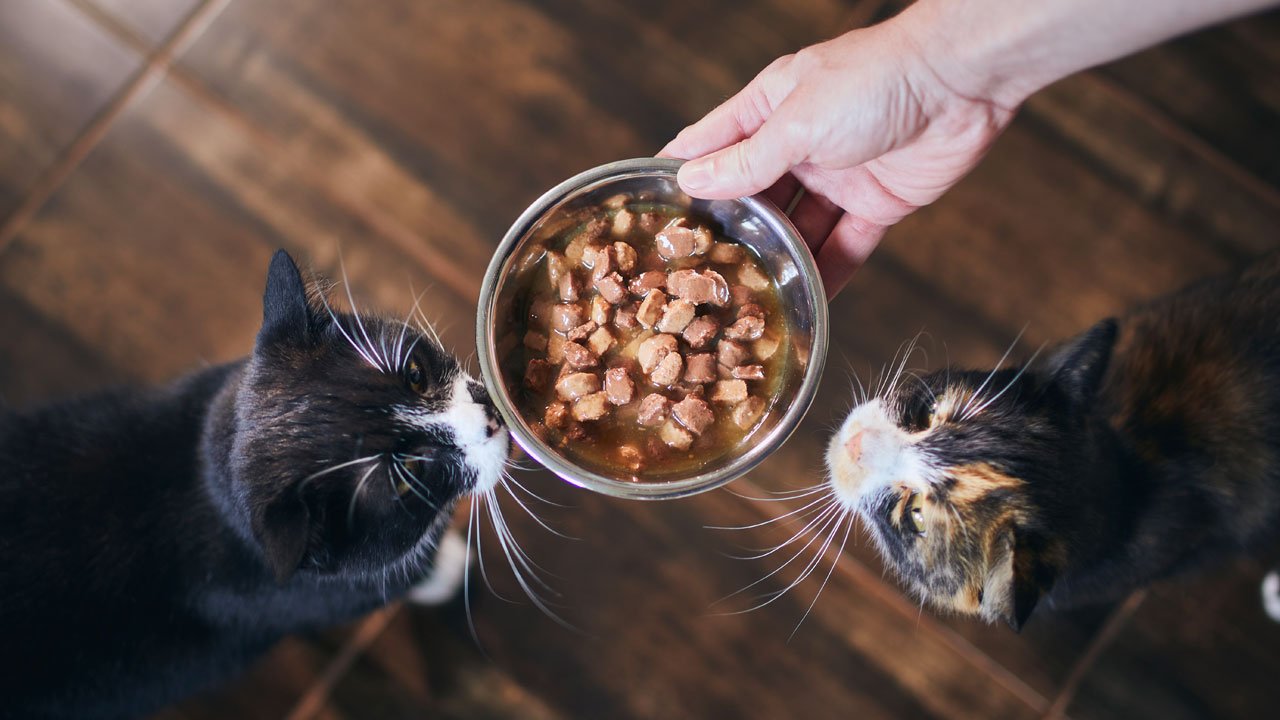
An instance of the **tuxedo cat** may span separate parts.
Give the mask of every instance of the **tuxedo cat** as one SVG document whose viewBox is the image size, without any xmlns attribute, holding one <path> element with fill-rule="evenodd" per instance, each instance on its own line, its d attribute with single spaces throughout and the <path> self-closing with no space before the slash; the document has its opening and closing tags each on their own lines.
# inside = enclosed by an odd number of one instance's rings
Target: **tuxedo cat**
<svg viewBox="0 0 1280 720">
<path fill-rule="evenodd" d="M 1152 581 L 1189 570 L 1234 553 L 1273 547 L 1280 527 L 1280 257 L 1266 258 L 1238 276 L 1205 282 L 1099 324 L 1053 351 L 1045 362 L 985 372 L 945 370 L 893 386 L 853 410 L 828 445 L 829 488 L 840 507 L 861 517 L 885 560 L 913 592 L 939 609 L 1005 622 L 1019 630 L 1040 601 L 1058 607 L 1115 598 Z M 1268 611 L 1280 610 L 1274 572 L 1263 585 Z"/>
<path fill-rule="evenodd" d="M 432 580 L 433 558 L 460 495 L 492 489 L 509 453 L 509 437 L 483 390 L 433 338 L 404 322 L 333 312 L 322 293 L 309 293 L 292 259 L 281 250 L 271 261 L 265 293 L 263 323 L 250 358 L 194 373 L 164 388 L 114 390 L 23 413 L 0 413 L 0 715 L 16 717 L 127 717 L 146 712 L 231 675 L 286 634 L 349 620 L 419 587 L 430 596 L 465 572 L 456 558 Z"/>
</svg>

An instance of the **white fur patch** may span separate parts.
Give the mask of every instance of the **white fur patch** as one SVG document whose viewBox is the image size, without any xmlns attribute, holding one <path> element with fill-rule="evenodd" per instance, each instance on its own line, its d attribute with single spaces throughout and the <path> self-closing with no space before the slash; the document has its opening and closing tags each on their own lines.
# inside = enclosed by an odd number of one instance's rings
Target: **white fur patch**
<svg viewBox="0 0 1280 720">
<path fill-rule="evenodd" d="M 1274 569 L 1265 576 L 1261 586 L 1261 594 L 1264 608 L 1269 617 L 1274 621 L 1280 622 L 1280 575 Z"/>
<path fill-rule="evenodd" d="M 857 509 L 860 500 L 872 492 L 897 485 L 904 485 L 922 493 L 925 489 L 930 472 L 928 461 L 916 448 L 911 435 L 897 426 L 882 401 L 877 399 L 855 408 L 829 442 L 826 455 L 832 489 L 843 504 L 850 509 Z"/>
<path fill-rule="evenodd" d="M 451 430 L 456 445 L 463 453 L 466 463 L 476 474 L 476 482 L 473 492 L 482 493 L 492 489 L 499 481 L 509 453 L 508 431 L 504 426 L 489 436 L 490 421 L 484 406 L 472 398 L 469 387 L 473 380 L 463 372 L 454 379 L 448 406 L 443 412 L 431 413 L 417 408 L 397 406 L 395 412 L 396 420 L 426 429 L 443 426 Z"/>
<path fill-rule="evenodd" d="M 450 530 L 442 536 L 435 557 L 431 574 L 412 588 L 407 595 L 407 600 L 412 603 L 431 606 L 444 604 L 456 596 L 461 589 L 466 575 L 469 570 L 466 543 L 456 531 Z"/>
</svg>

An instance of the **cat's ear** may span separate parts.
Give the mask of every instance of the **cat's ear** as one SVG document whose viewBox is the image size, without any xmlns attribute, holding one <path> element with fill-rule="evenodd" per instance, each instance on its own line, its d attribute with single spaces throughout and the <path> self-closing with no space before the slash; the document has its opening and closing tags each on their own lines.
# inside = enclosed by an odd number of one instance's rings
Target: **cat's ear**
<svg viewBox="0 0 1280 720">
<path fill-rule="evenodd" d="M 1046 363 L 1046 369 L 1050 377 L 1072 403 L 1078 406 L 1086 406 L 1091 403 L 1106 373 L 1118 332 L 1116 319 L 1109 318 L 1098 323 L 1088 330 L 1063 344 L 1053 351 Z"/>
<path fill-rule="evenodd" d="M 1010 566 L 1009 585 L 1000 613 L 1006 624 L 1016 632 L 1020 632 L 1042 597 L 1050 591 L 1058 574 L 1052 564 L 1047 561 L 1045 545 L 1037 535 L 1016 531 L 1011 531 L 1009 560 Z"/>
<path fill-rule="evenodd" d="M 262 551 L 265 561 L 278 583 L 283 585 L 297 570 L 302 563 L 309 543 L 311 518 L 309 509 L 306 504 L 296 493 L 290 491 L 273 499 L 253 515 L 252 529 Z"/>
<path fill-rule="evenodd" d="M 259 340 L 304 340 L 314 329 L 315 323 L 308 299 L 306 287 L 298 267 L 286 251 L 278 250 L 273 257 L 269 267 L 263 299 L 263 323 L 259 335 Z"/>
</svg>

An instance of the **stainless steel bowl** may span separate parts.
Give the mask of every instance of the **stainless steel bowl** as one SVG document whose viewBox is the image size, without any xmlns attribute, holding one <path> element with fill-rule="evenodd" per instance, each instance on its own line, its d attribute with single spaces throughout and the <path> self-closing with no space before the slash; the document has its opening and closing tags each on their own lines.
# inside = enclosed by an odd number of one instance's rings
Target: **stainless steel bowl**
<svg viewBox="0 0 1280 720">
<path fill-rule="evenodd" d="M 681 160 L 640 158 L 609 163 L 586 171 L 558 185 L 534 202 L 507 231 L 490 264 L 482 285 L 477 322 L 479 357 L 484 384 L 519 445 L 530 455 L 569 483 L 609 495 L 639 499 L 671 499 L 718 487 L 748 472 L 784 443 L 805 415 L 815 394 L 825 362 L 828 337 L 828 315 L 824 290 L 810 251 L 787 217 L 769 201 L 759 197 L 709 201 L 690 198 L 680 190 L 675 177 Z M 521 275 L 540 261 L 549 240 L 582 220 L 584 211 L 622 193 L 647 201 L 682 207 L 719 223 L 727 235 L 755 249 L 777 284 L 789 327 L 793 356 L 799 364 L 775 409 L 739 451 L 685 476 L 664 476 L 650 483 L 606 476 L 579 465 L 542 442 L 524 420 L 510 395 L 503 372 L 504 352 L 515 352 L 519 339 L 498 337 L 509 318 Z"/>
</svg>

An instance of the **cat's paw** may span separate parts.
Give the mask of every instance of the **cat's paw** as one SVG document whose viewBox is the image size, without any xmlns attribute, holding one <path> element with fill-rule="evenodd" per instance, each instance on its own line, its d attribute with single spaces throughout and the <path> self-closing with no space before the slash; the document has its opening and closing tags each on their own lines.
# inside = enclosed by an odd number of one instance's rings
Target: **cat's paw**
<svg viewBox="0 0 1280 720">
<path fill-rule="evenodd" d="M 1261 593 L 1263 605 L 1266 612 L 1273 621 L 1280 622 L 1280 571 L 1273 570 L 1264 577 L 1261 587 Z"/>
<path fill-rule="evenodd" d="M 455 531 L 450 529 L 441 538 L 434 560 L 432 572 L 423 580 L 411 588 L 406 597 L 408 602 L 426 606 L 443 605 L 458 595 L 463 585 L 470 564 L 465 540 Z"/>
</svg>

